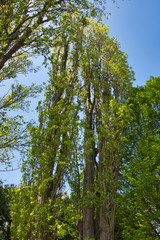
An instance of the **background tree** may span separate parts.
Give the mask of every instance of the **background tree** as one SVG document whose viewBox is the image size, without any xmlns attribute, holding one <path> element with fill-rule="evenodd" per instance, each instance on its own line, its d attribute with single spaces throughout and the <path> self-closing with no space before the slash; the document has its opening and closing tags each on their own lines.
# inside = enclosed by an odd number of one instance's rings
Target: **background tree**
<svg viewBox="0 0 160 240">
<path fill-rule="evenodd" d="M 148 81 L 147 81 L 144 87 L 134 89 L 132 97 L 128 102 L 128 106 L 130 110 L 131 117 L 127 127 L 127 131 L 128 139 L 125 150 L 126 154 L 123 160 L 122 171 L 122 176 L 121 180 L 122 184 L 122 190 L 118 200 L 119 223 L 122 231 L 122 239 L 133 239 L 137 238 L 150 240 L 151 239 L 160 239 L 159 228 L 160 224 L 159 219 L 159 157 L 160 153 L 159 146 L 159 131 L 160 123 L 159 119 L 160 109 L 160 77 L 153 77 Z"/>
<path fill-rule="evenodd" d="M 5 187 L 4 188 L 2 182 L 0 182 L 0 238 L 4 240 L 10 240 L 10 230 L 11 222 L 10 209 L 9 205 L 10 199 L 10 190 L 7 186 Z"/>
</svg>

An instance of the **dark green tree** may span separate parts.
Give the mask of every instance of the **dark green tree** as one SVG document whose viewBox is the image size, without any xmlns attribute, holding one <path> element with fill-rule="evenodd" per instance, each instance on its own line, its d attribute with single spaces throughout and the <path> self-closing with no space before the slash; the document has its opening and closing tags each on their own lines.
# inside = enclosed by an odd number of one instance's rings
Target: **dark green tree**
<svg viewBox="0 0 160 240">
<path fill-rule="evenodd" d="M 159 202 L 160 190 L 159 186 L 160 180 L 159 175 L 160 143 L 160 131 L 159 133 L 160 125 L 160 77 L 153 77 L 148 81 L 147 81 L 144 87 L 134 88 L 132 97 L 128 101 L 128 107 L 130 110 L 131 117 L 126 129 L 127 139 L 124 158 L 121 171 L 122 175 L 121 181 L 122 185 L 122 190 L 118 200 L 119 208 L 118 206 L 119 214 L 119 223 L 121 227 L 122 235 L 122 239 L 128 240 L 135 239 L 145 239 L 149 240 L 154 239 L 160 239 L 159 229 L 160 225 L 160 220 Z"/>
<path fill-rule="evenodd" d="M 1 181 L 0 183 L 0 238 L 4 240 L 10 240 L 10 232 L 11 222 L 10 209 L 9 205 L 10 199 L 10 189 L 6 186 L 4 187 Z"/>
</svg>

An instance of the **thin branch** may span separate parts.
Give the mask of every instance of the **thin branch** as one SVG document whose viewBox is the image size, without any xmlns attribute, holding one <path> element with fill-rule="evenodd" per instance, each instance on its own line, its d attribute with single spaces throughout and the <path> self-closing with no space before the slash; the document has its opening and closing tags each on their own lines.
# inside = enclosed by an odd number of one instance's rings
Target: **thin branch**
<svg viewBox="0 0 160 240">
<path fill-rule="evenodd" d="M 6 172 L 15 171 L 20 169 L 20 167 L 17 168 L 8 170 L 0 170 L 0 172 Z"/>
</svg>

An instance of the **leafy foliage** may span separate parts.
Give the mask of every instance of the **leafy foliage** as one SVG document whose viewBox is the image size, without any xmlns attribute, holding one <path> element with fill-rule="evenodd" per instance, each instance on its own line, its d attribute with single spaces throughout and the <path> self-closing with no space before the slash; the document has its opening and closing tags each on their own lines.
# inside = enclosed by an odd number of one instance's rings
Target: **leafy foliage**
<svg viewBox="0 0 160 240">
<path fill-rule="evenodd" d="M 55 28 L 59 27 L 59 21 L 61 17 L 64 13 L 68 13 L 72 15 L 74 11 L 79 11 L 82 15 L 85 11 L 91 11 L 97 13 L 97 8 L 96 6 L 99 1 L 92 1 L 92 5 L 89 1 L 84 0 L 82 1 L 73 0 L 75 1 L 68 1 L 36 0 L 32 1 L 28 0 L 23 1 L 21 0 L 15 0 L 11 1 L 7 0 L 0 4 L 0 61 L 0 81 L 10 78 L 12 78 L 16 76 L 18 72 L 24 73 L 30 65 L 29 57 L 33 54 L 38 54 L 40 53 L 46 56 L 47 53 L 49 53 Z"/>
<path fill-rule="evenodd" d="M 118 44 L 115 40 L 108 37 L 108 29 L 101 23 L 96 23 L 92 20 L 86 19 L 85 25 L 82 17 L 78 15 L 70 16 L 66 13 L 60 22 L 65 29 L 59 29 L 55 32 L 53 53 L 51 57 L 52 65 L 49 84 L 46 88 L 45 95 L 46 99 L 38 105 L 37 109 L 39 113 L 39 126 L 34 126 L 30 128 L 31 139 L 30 144 L 29 154 L 23 166 L 24 178 L 24 186 L 18 190 L 19 194 L 30 194 L 25 205 L 22 200 L 22 209 L 29 212 L 23 215 L 19 208 L 19 221 L 13 215 L 13 234 L 16 239 L 52 239 L 60 239 L 68 235 L 75 240 L 78 237 L 76 227 L 81 221 L 84 207 L 90 211 L 91 206 L 96 209 L 98 215 L 103 208 L 104 203 L 110 204 L 110 200 L 105 196 L 112 195 L 114 200 L 117 187 L 117 172 L 110 175 L 117 167 L 112 167 L 120 163 L 118 154 L 121 150 L 122 138 L 121 133 L 125 124 L 125 115 L 127 111 L 124 101 L 129 91 L 133 77 L 133 73 L 127 64 L 126 55 L 119 50 Z M 93 185 L 85 184 L 87 175 L 82 174 L 82 167 L 84 163 L 88 168 L 88 162 L 92 162 L 92 166 L 95 170 L 90 174 L 93 181 Z M 63 201 L 62 193 L 67 181 L 70 185 L 71 191 L 71 198 L 66 197 Z M 71 212 L 67 207 L 71 222 L 65 219 L 66 213 L 61 201 L 75 207 Z M 97 145 L 99 153 L 99 159 L 92 161 L 93 152 L 96 151 L 94 145 Z M 109 190 L 106 192 L 104 185 L 104 179 Z M 112 157 L 116 151 L 116 162 Z M 57 202 L 63 208 L 57 209 Z M 103 151 L 101 148 L 102 140 L 104 144 Z M 101 223 L 97 221 L 97 226 L 101 227 Z M 116 216 L 108 216 L 113 220 Z M 110 151 L 105 157 L 105 151 Z M 113 184 L 115 185 L 113 193 L 112 190 Z M 16 200 L 21 198 L 15 196 Z M 24 205 L 29 208 L 25 210 Z M 52 217 L 57 215 L 57 219 Z M 61 211 L 61 217 L 58 215 Z M 24 224 L 20 227 L 23 222 L 24 218 Z M 33 201 L 29 200 L 32 197 Z M 85 226 L 84 216 L 83 221 Z"/>
<path fill-rule="evenodd" d="M 122 193 L 119 197 L 118 203 L 121 207 L 117 208 L 120 210 L 120 224 L 122 227 L 122 231 L 123 239 L 133 239 L 137 238 L 146 239 L 159 239 L 159 205 L 159 158 L 160 154 L 159 145 L 160 110 L 160 77 L 153 77 L 148 81 L 144 87 L 134 89 L 134 96 L 129 101 L 129 106 L 131 110 L 132 121 L 129 125 L 127 131 L 128 137 L 127 150 L 130 155 L 126 156 L 122 169 L 122 188 Z"/>
<path fill-rule="evenodd" d="M 40 90 L 33 85 L 29 88 L 18 84 L 12 86 L 10 91 L 0 99 L 0 142 L 1 156 L 0 161 L 10 163 L 12 150 L 22 150 L 28 145 L 28 154 L 24 160 L 22 169 L 23 175 L 23 183 L 18 187 L 12 188 L 12 198 L 10 202 L 12 220 L 11 235 L 12 240 L 22 239 L 59 239 L 121 239 L 129 240 L 140 239 L 159 239 L 159 217 L 159 177 L 160 173 L 159 162 L 160 152 L 159 148 L 160 78 L 151 78 L 143 88 L 133 88 L 134 73 L 127 63 L 127 55 L 121 51 L 117 40 L 108 36 L 109 30 L 101 21 L 96 22 L 86 16 L 90 12 L 93 16 L 97 16 L 104 1 L 52 1 L 9 0 L 0 2 L 0 81 L 16 77 L 19 72 L 26 73 L 33 66 L 29 58 L 35 54 L 40 54 L 44 56 L 46 66 L 48 59 L 51 64 L 49 84 L 45 89 L 45 100 L 38 103 L 37 110 L 40 118 L 37 125 L 27 125 L 22 116 L 10 117 L 14 110 L 20 109 L 24 110 L 29 105 L 25 101 L 28 96 L 33 96 Z M 10 221 L 8 190 L 0 187 L 0 196 L 2 204 L 1 215 L 0 237 L 5 238 L 9 236 Z M 26 145 L 26 127 L 30 135 Z M 67 188 L 71 189 L 69 195 L 63 191 Z"/>
<path fill-rule="evenodd" d="M 14 155 L 14 150 L 22 151 L 24 148 L 26 144 L 27 134 L 26 132 L 27 128 L 27 124 L 25 121 L 23 116 L 21 115 L 14 114 L 14 112 L 21 109 L 22 110 L 27 110 L 27 109 L 29 105 L 29 100 L 27 103 L 26 97 L 31 97 L 35 96 L 36 93 L 40 91 L 40 87 L 35 86 L 33 85 L 29 87 L 25 87 L 21 85 L 17 84 L 15 84 L 11 86 L 11 88 L 10 93 L 8 93 L 2 97 L 0 99 L 0 111 L 1 109 L 0 118 L 0 162 L 3 163 L 10 164 L 12 159 Z"/>
<path fill-rule="evenodd" d="M 34 68 L 32 64 L 31 57 L 36 54 L 42 54 L 47 60 L 53 41 L 53 37 L 57 28 L 61 28 L 60 19 L 66 13 L 73 15 L 77 10 L 84 20 L 87 12 L 92 12 L 95 14 L 102 8 L 97 5 L 100 1 L 92 1 L 92 4 L 88 1 L 66 1 L 36 0 L 32 1 L 28 0 L 23 1 L 21 0 L 16 1 L 14 0 L 7 0 L 5 1 L 1 1 L 0 6 L 0 82 L 16 77 L 18 73 L 28 73 L 29 70 L 33 70 Z M 22 116 L 16 116 L 12 118 L 8 116 L 7 112 L 16 109 L 22 109 L 26 97 L 34 96 L 32 95 L 37 92 L 36 88 L 32 86 L 28 88 L 24 87 L 21 85 L 12 85 L 11 94 L 7 93 L 0 98 L 0 107 L 1 111 L 0 122 L 0 135 L 1 141 L 0 145 L 1 151 L 0 161 L 5 162 L 9 160 L 13 149 L 17 149 L 24 144 L 25 134 L 25 128 L 21 127 L 25 124 L 25 122 Z"/>
</svg>

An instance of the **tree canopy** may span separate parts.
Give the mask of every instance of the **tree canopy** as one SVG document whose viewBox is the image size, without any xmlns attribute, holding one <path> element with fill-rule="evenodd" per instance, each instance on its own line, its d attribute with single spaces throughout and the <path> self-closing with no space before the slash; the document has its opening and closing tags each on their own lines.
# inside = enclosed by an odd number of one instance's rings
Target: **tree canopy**
<svg viewBox="0 0 160 240">
<path fill-rule="evenodd" d="M 59 22 L 60 18 L 64 13 L 68 13 L 72 15 L 76 10 L 81 14 L 85 14 L 85 11 L 96 12 L 98 9 L 96 5 L 100 2 L 104 1 L 94 1 L 90 2 L 85 0 L 80 1 L 76 0 L 72 1 L 57 0 L 59 1 L 45 0 L 33 0 L 35 1 L 27 0 L 5 0 L 0 5 L 0 72 L 0 81 L 16 76 L 18 72 L 24 73 L 30 64 L 28 57 L 34 53 L 39 53 L 43 54 L 48 53 L 49 47 L 53 36 L 53 32 L 55 28 L 60 27 Z"/>
<path fill-rule="evenodd" d="M 98 6 L 99 1 L 92 1 L 92 3 L 88 1 L 53 1 L 47 0 L 35 1 L 27 0 L 23 1 L 19 0 L 8 0 L 6 1 L 1 1 L 0 6 L 0 84 L 11 78 L 15 78 L 18 73 L 26 73 L 30 70 L 34 69 L 31 58 L 35 54 L 43 55 L 45 59 L 49 58 L 49 53 L 53 44 L 54 33 L 57 28 L 61 29 L 60 19 L 62 18 L 63 14 L 67 13 L 72 16 L 77 10 L 84 20 L 87 12 L 92 12 L 96 15 L 96 11 L 100 11 L 101 6 Z M 0 118 L 0 145 L 1 151 L 0 162 L 7 162 L 11 156 L 11 151 L 13 154 L 13 149 L 19 149 L 26 144 L 25 138 L 26 138 L 25 130 L 27 129 L 27 124 L 22 115 L 11 117 L 9 116 L 13 114 L 7 114 L 12 110 L 25 109 L 26 103 L 26 98 L 35 95 L 38 91 L 39 88 L 33 85 L 28 87 L 16 84 L 13 84 L 9 92 L 1 95 L 0 102 L 1 115 Z"/>
</svg>

